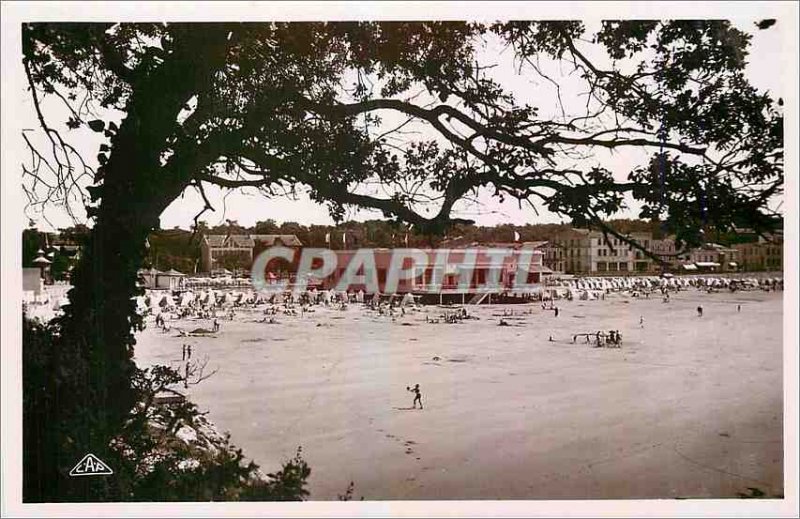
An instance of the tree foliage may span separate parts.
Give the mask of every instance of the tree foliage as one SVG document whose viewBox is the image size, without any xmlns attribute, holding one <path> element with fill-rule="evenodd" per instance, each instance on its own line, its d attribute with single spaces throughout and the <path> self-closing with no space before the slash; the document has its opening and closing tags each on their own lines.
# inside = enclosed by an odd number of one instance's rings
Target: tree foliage
<svg viewBox="0 0 800 519">
<path fill-rule="evenodd" d="M 768 231 L 775 222 L 765 203 L 783 189 L 782 118 L 774 99 L 750 86 L 744 74 L 750 37 L 725 21 L 666 20 L 662 21 L 607 21 L 592 35 L 581 22 L 512 22 L 487 25 L 452 22 L 406 23 L 204 24 L 203 28 L 184 24 L 38 24 L 25 26 L 26 60 L 32 86 L 43 93 L 84 100 L 70 120 L 75 124 L 97 122 L 111 141 L 102 147 L 97 179 L 104 179 L 118 144 L 117 127 L 82 115 L 90 106 L 113 107 L 127 114 L 123 127 L 138 113 L 131 111 L 156 90 L 166 89 L 158 105 L 171 108 L 137 148 L 147 149 L 148 170 L 161 174 L 155 186 L 175 185 L 170 197 L 189 186 L 256 187 L 270 195 L 308 185 L 314 198 L 331 204 L 334 214 L 341 215 L 345 204 L 376 208 L 388 215 L 435 231 L 448 227 L 453 204 L 478 187 L 490 186 L 499 195 L 539 201 L 550 210 L 588 224 L 621 210 L 625 192 L 643 203 L 642 218 L 659 218 L 680 240 L 699 244 L 702 224 L 729 228 L 733 223 Z M 543 75 L 539 59 L 560 60 L 585 82 L 588 93 L 585 113 L 562 117 L 538 117 L 540 108 L 516 101 L 476 58 L 480 41 L 491 37 L 512 48 L 524 74 Z M 590 157 L 598 149 L 619 149 L 633 146 L 652 151 L 648 160 L 632 169 L 624 183 L 606 169 L 567 167 L 571 156 Z M 441 138 L 437 141 L 411 139 L 402 149 L 390 145 L 391 132 L 375 131 L 382 115 L 392 111 L 426 122 Z M 429 219 L 419 214 L 422 186 L 437 193 L 438 213 Z M 388 187 L 389 198 L 357 193 L 357 185 L 370 182 Z M 434 106 L 412 101 L 419 89 Z M 102 200 L 103 183 L 99 182 L 92 199 Z M 170 85 L 184 69 L 192 73 Z"/>
</svg>

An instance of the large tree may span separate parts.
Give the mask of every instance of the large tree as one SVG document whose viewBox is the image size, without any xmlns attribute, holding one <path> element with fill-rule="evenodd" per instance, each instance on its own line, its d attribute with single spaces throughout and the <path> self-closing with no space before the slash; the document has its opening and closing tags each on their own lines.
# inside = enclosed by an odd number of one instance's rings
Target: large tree
<svg viewBox="0 0 800 519">
<path fill-rule="evenodd" d="M 594 225 L 614 234 L 602 221 L 622 208 L 627 194 L 641 203 L 640 217 L 658 220 L 684 244 L 700 243 L 703 228 L 751 227 L 762 233 L 773 229 L 780 219 L 768 206 L 783 187 L 782 116 L 775 100 L 750 86 L 744 74 L 750 37 L 724 21 L 607 21 L 590 33 L 580 21 L 479 24 L 454 22 L 380 23 L 26 24 L 23 29 L 24 66 L 46 147 L 24 134 L 33 158 L 25 167 L 26 186 L 34 202 L 67 201 L 90 175 L 86 204 L 94 224 L 79 266 L 75 269 L 69 306 L 59 324 L 62 338 L 85 362 L 86 387 L 69 397 L 94 409 L 84 429 L 68 441 L 101 450 L 133 405 L 133 331 L 142 325 L 134 310 L 136 271 L 145 255 L 145 241 L 164 209 L 187 189 L 198 189 L 210 208 L 203 186 L 257 189 L 271 197 L 305 186 L 315 200 L 327 203 L 338 218 L 347 206 L 372 208 L 423 233 L 438 233 L 464 220 L 452 216 L 454 206 L 480 189 L 543 207 L 579 224 Z M 557 63 L 586 88 L 580 111 L 564 108 L 559 95 L 522 103 L 493 75 L 481 42 L 492 41 L 512 51 L 521 74 L 558 85 L 566 79 L 554 77 L 542 63 Z M 642 149 L 647 153 L 623 178 L 589 160 L 598 150 Z M 96 168 L 71 145 L 67 130 L 87 127 L 107 137 L 99 147 Z M 402 132 L 413 123 L 427 128 L 419 139 Z M 67 112 L 46 109 L 61 100 Z M 54 120 L 50 113 L 65 113 L 64 120 Z"/>
</svg>

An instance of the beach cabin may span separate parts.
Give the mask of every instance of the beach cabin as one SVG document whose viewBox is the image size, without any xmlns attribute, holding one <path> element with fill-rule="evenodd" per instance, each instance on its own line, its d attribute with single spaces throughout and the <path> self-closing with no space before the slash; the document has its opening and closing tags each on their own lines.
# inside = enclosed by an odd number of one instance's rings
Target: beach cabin
<svg viewBox="0 0 800 519">
<path fill-rule="evenodd" d="M 166 289 L 173 291 L 183 288 L 184 282 L 186 275 L 171 268 L 169 271 L 158 273 L 156 276 L 156 284 L 155 288 Z"/>
<path fill-rule="evenodd" d="M 23 268 L 23 301 L 32 301 L 44 291 L 44 281 L 42 277 L 40 268 L 35 267 L 31 268 Z"/>
<path fill-rule="evenodd" d="M 39 249 L 37 252 L 37 256 L 32 262 L 33 264 L 39 271 L 41 279 L 46 283 L 51 282 L 50 275 L 50 267 L 52 263 L 51 259 L 46 258 L 43 250 Z"/>
<path fill-rule="evenodd" d="M 141 285 L 145 288 L 149 289 L 153 289 L 157 287 L 157 276 L 162 273 L 162 272 L 154 268 L 148 269 L 140 269 L 137 273 L 138 280 Z"/>
</svg>

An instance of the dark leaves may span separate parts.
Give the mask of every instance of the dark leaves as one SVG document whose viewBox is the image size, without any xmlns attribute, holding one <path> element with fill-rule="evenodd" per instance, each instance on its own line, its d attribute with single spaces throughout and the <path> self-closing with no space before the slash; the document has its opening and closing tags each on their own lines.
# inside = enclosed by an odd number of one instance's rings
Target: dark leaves
<svg viewBox="0 0 800 519">
<path fill-rule="evenodd" d="M 99 120 L 92 120 L 87 123 L 90 128 L 94 131 L 100 133 L 98 132 L 103 132 L 105 127 L 105 123 L 103 121 Z"/>
<path fill-rule="evenodd" d="M 765 19 L 760 21 L 755 23 L 755 25 L 759 28 L 757 29 L 763 30 L 767 29 L 771 27 L 776 24 L 776 19 Z"/>
</svg>

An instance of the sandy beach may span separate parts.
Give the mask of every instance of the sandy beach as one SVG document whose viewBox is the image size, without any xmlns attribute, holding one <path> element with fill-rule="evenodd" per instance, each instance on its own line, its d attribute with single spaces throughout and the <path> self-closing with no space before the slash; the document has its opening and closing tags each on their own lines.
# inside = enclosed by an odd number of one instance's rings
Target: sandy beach
<svg viewBox="0 0 800 519">
<path fill-rule="evenodd" d="M 312 500 L 336 499 L 353 480 L 356 499 L 534 499 L 734 497 L 752 487 L 772 496 L 783 494 L 782 345 L 782 292 L 706 293 L 692 289 L 673 294 L 667 304 L 656 293 L 647 299 L 615 294 L 602 301 L 558 301 L 559 316 L 537 304 L 467 307 L 476 318 L 456 324 L 426 324 L 425 315 L 435 319 L 444 309 L 430 305 L 393 320 L 353 304 L 343 311 L 319 307 L 303 316 L 276 315 L 277 324 L 260 323 L 261 311 L 238 310 L 234 321 L 220 319 L 221 331 L 210 337 L 178 337 L 174 329 L 211 328 L 208 320 L 171 320 L 172 332 L 163 333 L 151 321 L 137 339 L 136 360 L 140 366 L 159 364 L 181 365 L 181 344 L 192 344 L 194 358 L 209 357 L 208 368 L 220 371 L 187 392 L 210 419 L 267 472 L 275 470 L 301 446 L 312 471 L 309 483 Z M 620 330 L 623 348 L 594 348 L 579 339 L 573 344 L 573 333 Z M 425 410 L 411 409 L 413 395 L 405 387 L 419 383 Z M 703 304 L 704 316 L 697 317 L 697 304 Z M 511 326 L 497 326 L 501 317 Z"/>
</svg>

